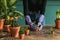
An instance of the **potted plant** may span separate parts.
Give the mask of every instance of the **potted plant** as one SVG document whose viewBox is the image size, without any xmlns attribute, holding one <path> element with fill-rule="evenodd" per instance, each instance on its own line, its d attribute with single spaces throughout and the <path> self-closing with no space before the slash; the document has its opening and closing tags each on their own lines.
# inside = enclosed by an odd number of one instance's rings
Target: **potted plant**
<svg viewBox="0 0 60 40">
<path fill-rule="evenodd" d="M 5 16 L 4 12 L 3 8 L 4 8 L 2 4 L 2 0 L 0 0 L 0 31 L 3 31 L 4 21 L 4 14 Z"/>
<path fill-rule="evenodd" d="M 19 32 L 19 38 L 23 40 L 24 40 L 25 36 L 25 28 L 23 27 L 22 26 Z"/>
<path fill-rule="evenodd" d="M 15 10 L 16 7 L 15 7 L 15 5 L 19 0 L 0 0 L 0 14 L 3 14 L 3 15 L 0 15 L 0 21 L 4 15 L 4 17 L 11 16 L 11 14 L 15 13 L 16 10 Z M 0 28 L 1 31 L 3 29 L 3 24 L 4 24 L 4 22 L 0 22 L 0 26 L 1 28 Z M 12 17 L 13 20 L 16 17 L 13 15 L 14 17 Z M 20 14 L 22 14 L 21 12 Z M 4 21 L 3 19 L 2 21 Z M 10 18 L 11 19 L 11 17 Z M 18 14 L 18 13 L 17 13 Z M 5 19 L 5 18 L 4 18 Z"/>
<path fill-rule="evenodd" d="M 4 31 L 9 32 L 10 32 L 10 25 L 11 27 L 10 21 L 10 17 L 8 15 L 6 19 L 5 18 L 4 27 Z"/>
<path fill-rule="evenodd" d="M 56 28 L 60 29 L 60 10 L 57 10 L 56 13 L 56 21 L 55 19 Z"/>
<path fill-rule="evenodd" d="M 26 25 L 25 28 L 25 35 L 29 35 L 30 34 L 29 25 Z"/>
<path fill-rule="evenodd" d="M 5 17 L 4 15 L 5 15 L 2 11 L 1 9 L 0 12 L 0 31 L 3 31 L 4 22 L 5 18 L 4 20 Z"/>
<path fill-rule="evenodd" d="M 18 38 L 19 37 L 19 33 L 20 27 L 18 23 L 18 21 L 17 21 L 14 19 L 15 20 L 11 20 L 11 29 L 10 33 L 11 31 L 11 36 L 14 37 Z"/>
</svg>

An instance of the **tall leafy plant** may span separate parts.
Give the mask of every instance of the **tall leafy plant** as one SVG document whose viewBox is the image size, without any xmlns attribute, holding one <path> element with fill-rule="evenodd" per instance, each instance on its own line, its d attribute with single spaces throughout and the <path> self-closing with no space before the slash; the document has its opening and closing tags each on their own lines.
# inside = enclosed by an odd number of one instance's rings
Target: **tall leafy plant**
<svg viewBox="0 0 60 40">
<path fill-rule="evenodd" d="M 12 17 L 18 16 L 22 17 L 24 15 L 22 13 L 14 9 L 17 7 L 15 7 L 16 3 L 20 0 L 1 0 L 0 3 L 0 19 L 4 18 L 5 20 L 5 24 L 10 24 L 9 20 L 10 22 L 10 16 L 14 16 Z"/>
<path fill-rule="evenodd" d="M 0 8 L 1 10 L 0 11 L 3 12 L 4 12 L 6 18 L 8 14 L 8 16 L 11 16 L 9 15 L 14 14 L 12 13 L 16 11 L 15 9 L 16 8 L 15 5 L 19 0 L 1 0 L 0 3 Z M 21 15 L 21 14 L 24 15 L 22 13 L 18 13 Z M 14 10 L 15 10 L 15 11 L 14 11 Z M 11 14 L 10 14 L 10 13 L 11 13 Z"/>
</svg>

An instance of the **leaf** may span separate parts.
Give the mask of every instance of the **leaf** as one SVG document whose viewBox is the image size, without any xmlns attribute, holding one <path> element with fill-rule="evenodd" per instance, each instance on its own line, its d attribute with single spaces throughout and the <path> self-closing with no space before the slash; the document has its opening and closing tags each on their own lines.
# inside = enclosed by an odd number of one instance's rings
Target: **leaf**
<svg viewBox="0 0 60 40">
<path fill-rule="evenodd" d="M 15 10 L 14 12 L 20 15 L 20 16 L 24 16 L 23 13 L 20 12 Z"/>
<path fill-rule="evenodd" d="M 24 34 L 25 32 L 24 26 L 23 28 L 22 26 L 19 32 L 19 34 Z"/>
<path fill-rule="evenodd" d="M 18 21 L 16 21 L 15 19 L 11 21 L 11 26 L 14 27 L 18 27 L 19 25 Z"/>
<path fill-rule="evenodd" d="M 14 6 L 17 2 L 17 0 L 10 0 L 9 4 L 10 6 Z"/>
<path fill-rule="evenodd" d="M 12 6 L 12 8 L 16 8 L 16 6 Z"/>
<path fill-rule="evenodd" d="M 8 9 L 7 2 L 7 0 L 1 0 L 3 6 L 1 7 L 5 7 L 3 8 Z"/>
</svg>

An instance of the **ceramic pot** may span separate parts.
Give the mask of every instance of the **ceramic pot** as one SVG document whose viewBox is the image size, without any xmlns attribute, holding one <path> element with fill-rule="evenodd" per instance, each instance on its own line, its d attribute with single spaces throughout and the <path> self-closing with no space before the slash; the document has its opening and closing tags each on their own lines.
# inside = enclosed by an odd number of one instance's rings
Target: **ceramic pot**
<svg viewBox="0 0 60 40">
<path fill-rule="evenodd" d="M 12 25 L 5 25 L 4 27 L 4 31 L 9 32 L 10 32 L 10 26 Z"/>
<path fill-rule="evenodd" d="M 19 34 L 19 38 L 22 40 L 24 40 L 25 36 L 25 34 Z"/>
<path fill-rule="evenodd" d="M 19 38 L 19 35 L 20 27 L 11 27 L 11 31 L 9 32 L 11 32 L 11 36 L 17 38 Z"/>
<path fill-rule="evenodd" d="M 28 28 L 25 32 L 25 35 L 29 35 L 30 34 L 30 30 Z"/>
<path fill-rule="evenodd" d="M 60 19 L 56 19 L 55 22 L 56 28 L 59 29 L 60 29 Z"/>
<path fill-rule="evenodd" d="M 0 31 L 3 31 L 4 21 L 4 19 L 1 19 L 0 22 Z"/>
</svg>

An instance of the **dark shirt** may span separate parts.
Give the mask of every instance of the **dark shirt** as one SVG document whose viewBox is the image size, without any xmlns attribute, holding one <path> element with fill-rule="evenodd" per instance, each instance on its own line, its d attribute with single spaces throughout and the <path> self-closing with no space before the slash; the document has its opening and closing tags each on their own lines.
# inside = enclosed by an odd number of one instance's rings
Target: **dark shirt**
<svg viewBox="0 0 60 40">
<path fill-rule="evenodd" d="M 29 11 L 33 11 L 44 10 L 46 4 L 46 0 L 28 0 L 28 7 Z"/>
</svg>

